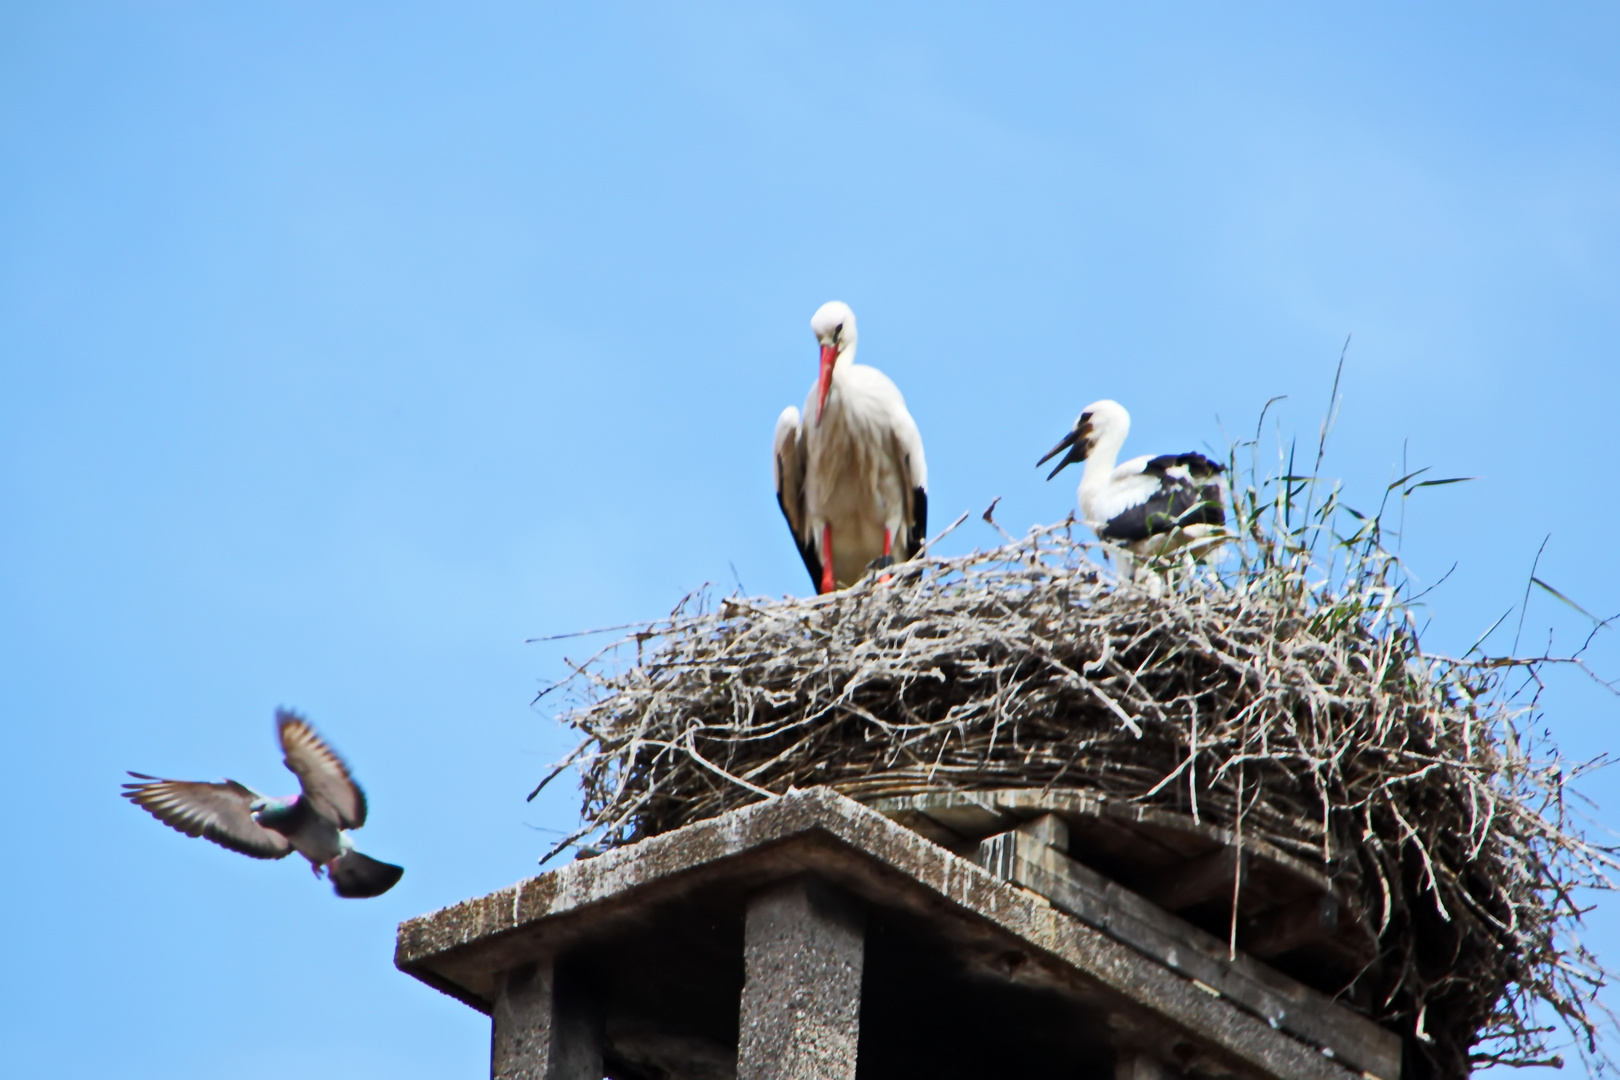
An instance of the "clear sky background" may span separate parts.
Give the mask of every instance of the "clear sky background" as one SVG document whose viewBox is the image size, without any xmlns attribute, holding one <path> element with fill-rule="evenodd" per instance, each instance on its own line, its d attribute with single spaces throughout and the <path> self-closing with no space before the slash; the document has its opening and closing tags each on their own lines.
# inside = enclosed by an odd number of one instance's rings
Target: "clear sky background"
<svg viewBox="0 0 1620 1080">
<path fill-rule="evenodd" d="M 704 582 L 774 594 L 809 586 L 770 489 L 769 445 L 777 411 L 802 399 L 817 365 L 807 318 L 825 299 L 846 299 L 860 316 L 861 354 L 901 386 L 927 443 L 935 527 L 998 496 L 1009 528 L 1060 519 L 1074 504 L 1073 476 L 1047 485 L 1033 464 L 1091 399 L 1114 396 L 1135 413 L 1127 454 L 1222 447 L 1280 393 L 1282 431 L 1312 439 L 1346 335 L 1345 407 L 1327 466 L 1365 506 L 1402 460 L 1478 481 L 1429 491 L 1408 513 L 1404 555 L 1425 584 L 1456 568 L 1432 599 L 1431 647 L 1459 651 L 1519 599 L 1544 536 L 1541 575 L 1595 613 L 1620 612 L 1614 430 L 1620 379 L 1620 9 L 1604 4 L 1246 4 L 862 5 L 213 4 L 154 2 L 0 5 L 0 702 L 7 752 L 0 806 L 6 977 L 0 984 L 0 1073 L 9 1076 L 416 1078 L 484 1075 L 488 1021 L 391 968 L 396 922 L 524 877 L 578 808 L 572 789 L 522 799 L 570 739 L 530 699 L 589 644 L 524 645 L 524 638 L 653 617 Z M 276 705 L 302 708 L 353 764 L 373 804 L 362 848 L 409 870 L 383 899 L 340 902 L 299 863 L 256 863 L 165 829 L 117 797 L 124 769 L 290 790 L 271 738 Z M 1555 677 L 1547 700 L 1553 732 L 1577 756 L 1610 747 L 1620 704 L 1581 679 Z M 1530 600 L 1526 645 L 1579 640 L 1583 618 L 1543 594 Z M 1590 936 L 1620 966 L 1620 921 L 1600 907 Z M 1601 825 L 1620 824 L 1620 782 L 1592 782 Z M 960 552 L 995 538 L 977 521 L 944 545 Z M 1609 634 L 1593 659 L 1620 674 L 1620 647 Z"/>
</svg>

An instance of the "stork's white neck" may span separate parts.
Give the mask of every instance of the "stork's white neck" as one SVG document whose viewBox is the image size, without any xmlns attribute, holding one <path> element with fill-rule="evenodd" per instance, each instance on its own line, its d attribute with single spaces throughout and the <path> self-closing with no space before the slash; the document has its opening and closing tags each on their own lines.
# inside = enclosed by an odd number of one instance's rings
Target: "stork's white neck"
<svg viewBox="0 0 1620 1080">
<path fill-rule="evenodd" d="M 1090 519 L 1089 504 L 1108 486 L 1116 467 L 1118 455 L 1123 445 L 1127 431 L 1104 431 L 1099 434 L 1088 452 L 1078 490 L 1078 497 L 1083 511 Z"/>
</svg>

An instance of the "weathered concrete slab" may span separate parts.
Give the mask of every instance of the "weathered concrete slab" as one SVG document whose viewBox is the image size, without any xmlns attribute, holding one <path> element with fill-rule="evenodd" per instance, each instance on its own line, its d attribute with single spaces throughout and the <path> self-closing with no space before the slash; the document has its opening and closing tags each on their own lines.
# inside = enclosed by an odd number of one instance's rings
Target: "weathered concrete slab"
<svg viewBox="0 0 1620 1080">
<path fill-rule="evenodd" d="M 887 964 L 896 979 L 915 961 L 949 953 L 951 970 L 965 973 L 956 986 L 994 1006 L 1001 987 L 1050 1019 L 1044 1036 L 1056 1048 L 1069 1031 L 1099 1030 L 1108 1041 L 1062 1052 L 1086 1057 L 1077 1075 L 1108 1077 L 1118 1055 L 1137 1054 L 1160 1060 L 1176 1073 L 1297 1080 L 1352 1080 L 1357 1076 L 1307 1041 L 1279 1030 L 1249 1009 L 1057 908 L 1034 892 L 996 879 L 983 868 L 825 788 L 796 792 L 566 867 L 400 925 L 395 962 L 401 969 L 487 1013 L 495 1001 L 500 974 L 544 956 L 588 956 L 607 996 L 645 995 L 623 1013 L 659 1038 L 686 1037 L 692 1025 L 709 1024 L 698 1036 L 714 1053 L 737 1044 L 737 1010 L 742 990 L 743 925 L 749 898 L 784 880 L 812 875 L 867 905 L 869 950 L 873 921 L 885 928 L 880 940 L 905 962 Z M 628 971 L 680 971 L 678 988 L 642 986 Z M 877 1023 L 861 1032 L 861 1058 L 883 1056 Z M 883 1003 L 892 1018 L 903 1003 L 886 994 Z M 729 1029 L 717 1018 L 730 1001 Z M 867 978 L 877 977 L 869 951 Z M 609 1042 L 618 1022 L 608 1015 Z"/>
</svg>

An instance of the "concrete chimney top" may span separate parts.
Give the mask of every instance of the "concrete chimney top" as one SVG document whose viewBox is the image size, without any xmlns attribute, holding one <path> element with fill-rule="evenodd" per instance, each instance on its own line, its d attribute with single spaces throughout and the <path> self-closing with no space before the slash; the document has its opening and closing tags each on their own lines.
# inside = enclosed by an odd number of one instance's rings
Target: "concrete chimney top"
<svg viewBox="0 0 1620 1080">
<path fill-rule="evenodd" d="M 1038 1077 L 1157 1080 L 1186 1076 L 1295 1080 L 1400 1080 L 1400 1039 L 1386 1030 L 1112 883 L 1066 855 L 1067 829 L 1055 815 L 1035 816 L 961 855 L 827 788 L 788 794 L 585 860 L 400 924 L 395 958 L 399 969 L 492 1017 L 492 1076 L 499 1080 L 740 1080 L 929 1078 Z"/>
</svg>

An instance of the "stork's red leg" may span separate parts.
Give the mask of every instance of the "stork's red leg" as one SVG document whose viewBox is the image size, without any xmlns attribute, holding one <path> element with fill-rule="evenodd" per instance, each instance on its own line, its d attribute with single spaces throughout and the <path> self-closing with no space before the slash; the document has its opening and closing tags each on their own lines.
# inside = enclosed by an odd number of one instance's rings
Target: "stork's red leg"
<svg viewBox="0 0 1620 1080">
<path fill-rule="evenodd" d="M 892 547 L 892 532 L 886 526 L 884 533 L 883 549 L 882 554 L 886 565 L 891 561 Z M 879 576 L 879 580 L 885 582 L 890 580 L 890 575 L 886 573 Z"/>
<path fill-rule="evenodd" d="M 830 524 L 824 524 L 823 531 L 822 556 L 823 560 L 822 575 L 820 590 L 823 594 L 835 591 L 836 584 L 833 566 L 833 554 Z"/>
</svg>

